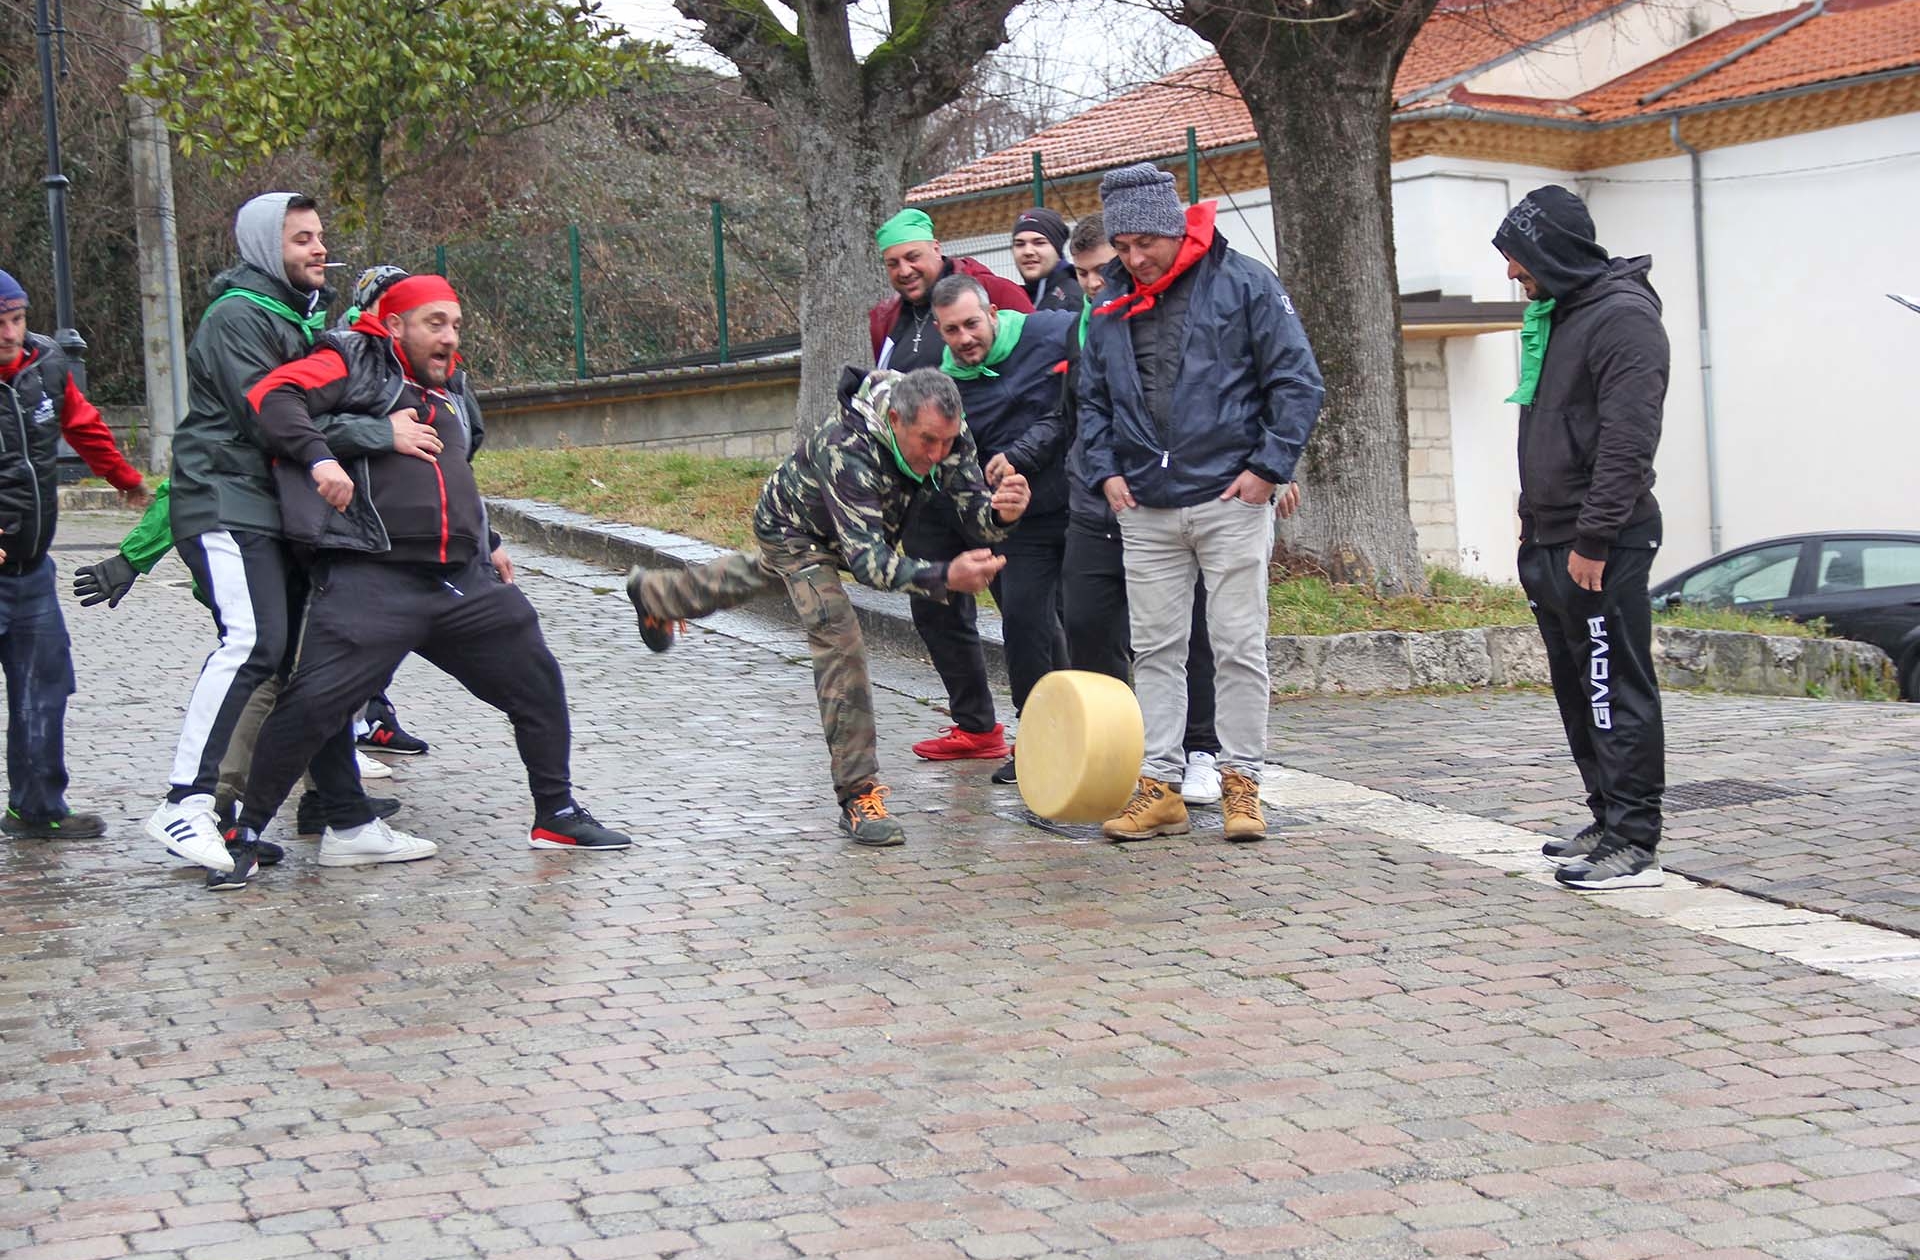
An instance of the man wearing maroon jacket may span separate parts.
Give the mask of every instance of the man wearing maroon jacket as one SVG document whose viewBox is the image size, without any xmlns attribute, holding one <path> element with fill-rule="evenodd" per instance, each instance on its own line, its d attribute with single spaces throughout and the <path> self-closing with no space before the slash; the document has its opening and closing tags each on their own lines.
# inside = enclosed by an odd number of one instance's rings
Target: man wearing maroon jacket
<svg viewBox="0 0 1920 1260">
<path fill-rule="evenodd" d="M 117 488 L 131 506 L 145 507 L 151 498 L 140 473 L 125 461 L 97 409 L 84 397 L 62 350 L 51 339 L 26 331 L 28 296 L 12 276 L 0 270 L 0 668 L 4 668 L 8 701 L 7 761 L 9 800 L 0 828 L 9 836 L 35 838 L 92 838 L 105 835 L 105 821 L 96 814 L 71 812 L 65 801 L 64 720 L 67 698 L 76 690 L 69 640 L 58 602 L 54 566 L 47 553 L 58 521 L 58 442 L 63 435 L 93 471 Z"/>
<path fill-rule="evenodd" d="M 904 373 L 921 367 L 940 367 L 946 346 L 932 322 L 931 298 L 934 285 L 950 274 L 967 274 L 982 282 L 994 309 L 1030 313 L 1034 308 L 1022 286 L 1002 278 L 974 258 L 946 259 L 934 234 L 932 221 L 922 210 L 904 209 L 884 223 L 876 233 L 876 241 L 893 295 L 870 309 L 870 334 L 876 366 Z"/>
</svg>

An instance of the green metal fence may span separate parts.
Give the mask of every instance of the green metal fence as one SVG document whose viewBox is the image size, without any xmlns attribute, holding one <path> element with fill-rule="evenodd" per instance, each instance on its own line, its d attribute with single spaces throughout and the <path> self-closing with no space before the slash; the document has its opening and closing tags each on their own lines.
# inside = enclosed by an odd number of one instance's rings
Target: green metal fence
<svg viewBox="0 0 1920 1260">
<path fill-rule="evenodd" d="M 574 224 L 502 238 L 447 241 L 413 262 L 413 269 L 443 273 L 461 293 L 464 317 L 463 354 L 478 380 L 489 385 L 603 376 L 661 366 L 730 361 L 766 352 L 766 344 L 797 335 L 801 258 L 790 236 L 795 217 L 772 210 L 743 210 L 717 202 L 661 212 L 645 224 Z"/>
</svg>

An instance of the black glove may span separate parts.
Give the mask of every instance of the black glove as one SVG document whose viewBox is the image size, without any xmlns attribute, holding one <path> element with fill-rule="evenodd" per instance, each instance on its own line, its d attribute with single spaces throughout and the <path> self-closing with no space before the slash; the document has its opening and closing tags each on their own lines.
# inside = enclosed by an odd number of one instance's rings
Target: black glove
<svg viewBox="0 0 1920 1260">
<path fill-rule="evenodd" d="M 124 556 L 116 553 L 96 564 L 75 569 L 73 581 L 73 591 L 85 608 L 105 601 L 110 609 L 115 607 L 130 589 L 138 576 L 137 572 Z"/>
</svg>

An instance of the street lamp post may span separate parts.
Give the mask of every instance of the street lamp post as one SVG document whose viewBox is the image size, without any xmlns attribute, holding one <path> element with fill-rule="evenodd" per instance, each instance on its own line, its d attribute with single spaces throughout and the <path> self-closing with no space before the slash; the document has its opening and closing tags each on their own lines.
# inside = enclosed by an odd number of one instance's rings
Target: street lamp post
<svg viewBox="0 0 1920 1260">
<path fill-rule="evenodd" d="M 37 37 L 47 151 L 47 173 L 42 182 L 47 190 L 52 247 L 56 326 L 54 340 L 66 354 L 76 383 L 84 390 L 86 343 L 74 326 L 74 302 L 66 216 L 66 192 L 69 182 L 62 170 L 57 102 L 55 92 L 54 38 L 56 31 L 50 16 L 48 0 L 37 0 Z M 63 439 L 60 447 L 63 466 L 77 461 Z"/>
</svg>

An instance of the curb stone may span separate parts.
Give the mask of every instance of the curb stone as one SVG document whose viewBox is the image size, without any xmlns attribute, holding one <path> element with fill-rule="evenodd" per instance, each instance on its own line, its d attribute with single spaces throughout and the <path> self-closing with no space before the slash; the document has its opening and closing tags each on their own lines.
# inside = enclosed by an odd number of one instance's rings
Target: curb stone
<svg viewBox="0 0 1920 1260">
<path fill-rule="evenodd" d="M 1372 632 L 1330 636 L 1272 636 L 1267 640 L 1271 688 L 1279 692 L 1331 694 L 1402 691 L 1420 688 L 1543 685 L 1549 682 L 1545 651 L 1533 626 L 1505 626 L 1426 633 Z M 1857 699 L 1873 681 L 1893 690 L 1892 664 L 1883 650 L 1865 643 L 1655 626 L 1655 664 L 1666 687 L 1706 687 L 1732 693 L 1805 696 L 1816 690 L 1834 698 Z M 640 526 L 612 524 L 541 501 L 487 499 L 495 528 L 565 555 L 622 569 L 632 565 L 684 567 L 718 557 L 728 550 L 714 544 Z M 925 648 L 913 626 L 907 596 L 847 586 L 865 634 L 875 641 L 924 659 Z M 999 614 L 982 609 L 978 627 L 990 674 L 1005 680 L 1004 644 Z M 786 599 L 770 595 L 754 602 L 754 608 L 793 621 L 794 613 Z"/>
</svg>

